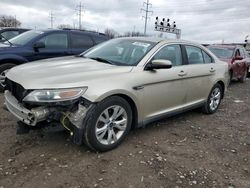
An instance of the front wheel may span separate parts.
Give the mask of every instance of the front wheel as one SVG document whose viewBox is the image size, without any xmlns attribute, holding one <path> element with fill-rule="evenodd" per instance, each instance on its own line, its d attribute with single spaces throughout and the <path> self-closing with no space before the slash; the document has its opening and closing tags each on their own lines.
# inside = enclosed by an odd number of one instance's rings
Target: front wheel
<svg viewBox="0 0 250 188">
<path fill-rule="evenodd" d="M 214 85 L 214 86 L 210 92 L 209 96 L 208 96 L 207 100 L 202 109 L 203 112 L 207 114 L 211 114 L 216 112 L 221 102 L 222 97 L 223 95 L 223 91 L 221 85 L 217 83 L 217 84 Z"/>
<path fill-rule="evenodd" d="M 128 133 L 131 127 L 132 121 L 132 111 L 130 106 L 127 101 L 122 98 L 117 96 L 113 96 L 103 100 L 95 106 L 92 107 L 88 113 L 85 121 L 84 140 L 88 147 L 94 150 L 104 152 L 113 149 L 119 145 L 124 139 Z"/>
<path fill-rule="evenodd" d="M 15 66 L 15 64 L 9 63 L 1 65 L 0 66 L 0 92 L 3 92 L 5 85 L 5 80 L 6 74 L 8 70 Z"/>
</svg>

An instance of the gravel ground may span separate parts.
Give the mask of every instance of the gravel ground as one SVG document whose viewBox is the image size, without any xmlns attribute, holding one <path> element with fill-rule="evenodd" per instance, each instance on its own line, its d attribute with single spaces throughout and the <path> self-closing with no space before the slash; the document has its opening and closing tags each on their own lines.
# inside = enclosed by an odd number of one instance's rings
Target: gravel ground
<svg viewBox="0 0 250 188">
<path fill-rule="evenodd" d="M 0 188 L 19 187 L 54 187 L 58 188 L 63 187 L 116 187 L 125 188 L 152 187 L 156 188 L 165 187 L 177 188 L 194 187 L 205 187 L 250 188 L 250 80 L 243 84 L 239 83 L 231 84 L 218 112 L 212 115 L 205 115 L 196 110 L 183 114 L 149 125 L 145 128 L 132 131 L 120 147 L 112 151 L 100 154 L 91 152 L 84 146 L 77 146 L 68 141 L 68 132 L 45 133 L 41 131 L 34 131 L 26 135 L 15 135 L 16 122 L 10 114 L 0 109 Z M 0 104 L 4 103 L 2 95 L 0 95 Z"/>
</svg>

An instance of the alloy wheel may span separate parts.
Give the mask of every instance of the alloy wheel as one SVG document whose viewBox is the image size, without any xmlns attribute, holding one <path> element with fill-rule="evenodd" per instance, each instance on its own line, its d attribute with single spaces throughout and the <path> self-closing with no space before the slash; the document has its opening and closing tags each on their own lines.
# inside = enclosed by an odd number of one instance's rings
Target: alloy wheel
<svg viewBox="0 0 250 188">
<path fill-rule="evenodd" d="M 126 130 L 128 122 L 128 117 L 127 113 L 124 108 L 118 105 L 114 105 L 105 109 L 101 114 L 97 120 L 95 130 L 96 137 L 99 142 L 104 145 L 110 145 L 116 143 L 122 136 Z"/>
<path fill-rule="evenodd" d="M 215 111 L 218 107 L 220 103 L 221 97 L 221 91 L 217 86 L 212 92 L 210 97 L 210 101 L 209 106 L 212 111 Z"/>
</svg>

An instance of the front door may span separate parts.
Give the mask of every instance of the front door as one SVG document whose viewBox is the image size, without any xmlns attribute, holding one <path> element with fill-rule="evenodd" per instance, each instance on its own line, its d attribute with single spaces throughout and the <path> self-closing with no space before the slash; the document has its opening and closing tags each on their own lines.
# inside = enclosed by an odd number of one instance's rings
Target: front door
<svg viewBox="0 0 250 188">
<path fill-rule="evenodd" d="M 144 77 L 142 88 L 143 86 L 143 92 L 144 96 L 141 102 L 144 114 L 144 119 L 148 120 L 162 116 L 162 115 L 166 115 L 169 113 L 182 110 L 182 107 L 185 103 L 186 92 L 187 88 L 185 85 L 183 77 L 185 73 L 180 45 L 174 44 L 168 45 L 162 48 L 155 54 L 151 60 L 161 59 L 170 60 L 172 63 L 172 68 L 168 69 L 161 69 L 150 71 L 143 71 L 143 79 Z"/>
<path fill-rule="evenodd" d="M 68 46 L 68 37 L 67 33 L 52 33 L 43 37 L 39 40 L 36 42 L 42 42 L 45 44 L 45 48 L 40 48 L 36 50 L 34 48 L 34 54 L 30 59 L 30 61 L 38 60 L 43 59 L 58 57 L 64 56 L 71 55 L 70 50 Z"/>
</svg>

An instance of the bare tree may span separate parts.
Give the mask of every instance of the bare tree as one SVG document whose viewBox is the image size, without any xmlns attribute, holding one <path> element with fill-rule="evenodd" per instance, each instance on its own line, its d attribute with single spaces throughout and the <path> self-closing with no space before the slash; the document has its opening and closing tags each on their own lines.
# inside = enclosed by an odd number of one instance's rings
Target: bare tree
<svg viewBox="0 0 250 188">
<path fill-rule="evenodd" d="M 62 29 L 66 28 L 71 29 L 73 27 L 69 24 L 60 24 L 58 27 L 58 29 Z"/>
<path fill-rule="evenodd" d="M 106 28 L 104 32 L 108 37 L 113 38 L 117 35 L 117 33 L 114 29 Z"/>
<path fill-rule="evenodd" d="M 21 26 L 21 22 L 15 18 L 16 17 L 3 15 L 1 16 L 0 17 L 0 27 L 17 27 Z"/>
</svg>

